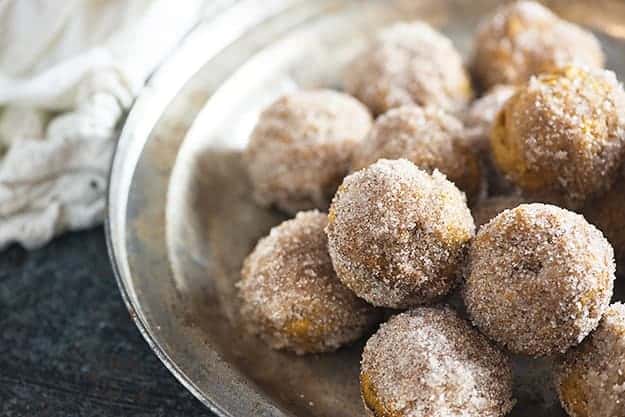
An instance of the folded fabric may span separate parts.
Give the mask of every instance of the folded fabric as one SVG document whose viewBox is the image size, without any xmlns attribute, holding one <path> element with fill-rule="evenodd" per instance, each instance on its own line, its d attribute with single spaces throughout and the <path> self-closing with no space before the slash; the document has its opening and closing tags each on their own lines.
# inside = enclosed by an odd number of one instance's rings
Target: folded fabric
<svg viewBox="0 0 625 417">
<path fill-rule="evenodd" d="M 61 232 L 91 227 L 103 221 L 105 210 L 105 194 L 110 164 L 117 139 L 120 119 L 153 71 L 203 15 L 205 4 L 203 0 L 187 0 L 175 2 L 168 0 L 82 0 L 46 2 L 35 0 L 11 0 L 0 3 L 0 144 L 3 154 L 0 164 L 0 249 L 16 241 L 27 248 L 39 247 Z"/>
</svg>

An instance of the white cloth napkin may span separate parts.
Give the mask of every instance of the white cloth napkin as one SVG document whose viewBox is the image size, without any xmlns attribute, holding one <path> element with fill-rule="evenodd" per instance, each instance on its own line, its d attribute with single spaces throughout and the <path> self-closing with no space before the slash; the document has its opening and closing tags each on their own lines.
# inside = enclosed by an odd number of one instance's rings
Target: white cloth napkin
<svg viewBox="0 0 625 417">
<path fill-rule="evenodd" d="M 203 15 L 204 0 L 0 0 L 0 146 L 3 152 L 0 162 L 0 249 L 15 241 L 29 249 L 39 247 L 63 231 L 90 227 L 102 222 L 105 210 L 105 196 L 109 167 L 117 138 L 120 120 L 153 70 Z"/>
</svg>

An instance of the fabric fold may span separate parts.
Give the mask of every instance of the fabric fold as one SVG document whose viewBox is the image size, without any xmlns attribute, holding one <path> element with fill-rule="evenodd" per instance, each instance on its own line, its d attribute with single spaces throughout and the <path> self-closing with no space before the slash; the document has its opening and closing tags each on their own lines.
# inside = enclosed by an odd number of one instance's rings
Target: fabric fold
<svg viewBox="0 0 625 417">
<path fill-rule="evenodd" d="M 42 246 L 55 236 L 65 231 L 87 228 L 102 223 L 105 211 L 105 196 L 110 165 L 119 132 L 119 122 L 152 72 L 202 17 L 205 5 L 203 0 L 187 0 L 175 3 L 167 0 L 76 0 L 59 3 L 42 3 L 36 0 L 14 0 L 0 7 L 0 144 L 3 154 L 0 164 L 0 249 L 16 242 L 30 249 Z"/>
</svg>

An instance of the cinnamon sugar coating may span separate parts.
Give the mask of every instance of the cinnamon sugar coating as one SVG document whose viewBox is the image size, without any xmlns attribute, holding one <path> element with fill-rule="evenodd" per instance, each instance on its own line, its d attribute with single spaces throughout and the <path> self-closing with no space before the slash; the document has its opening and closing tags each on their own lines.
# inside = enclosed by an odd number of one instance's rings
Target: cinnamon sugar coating
<svg viewBox="0 0 625 417">
<path fill-rule="evenodd" d="M 368 414 L 373 417 L 413 417 L 417 416 L 448 417 L 501 417 L 507 414 L 514 404 L 512 397 L 512 373 L 508 359 L 484 337 L 453 311 L 447 308 L 425 308 L 421 307 L 395 316 L 382 326 L 367 342 L 362 356 L 360 379 L 361 392 Z"/>
<path fill-rule="evenodd" d="M 327 221 L 327 215 L 316 211 L 300 212 L 296 217 L 273 228 L 268 236 L 260 240 L 254 250 L 246 259 L 242 271 L 242 279 L 238 285 L 242 301 L 241 314 L 245 324 L 252 333 L 257 334 L 273 348 L 290 350 L 299 354 L 332 351 L 363 336 L 379 320 L 379 312 L 358 298 L 340 283 L 333 269 L 327 250 L 327 238 L 324 231 Z"/>
<path fill-rule="evenodd" d="M 515 353 L 540 356 L 563 352 L 581 342 L 598 324 L 609 303 L 613 290 L 615 268 L 612 248 L 599 230 L 585 221 L 582 216 L 554 206 L 539 204 L 523 204 L 513 209 L 504 211 L 481 228 L 472 244 L 464 294 L 465 303 L 472 320 L 486 335 Z"/>
<path fill-rule="evenodd" d="M 377 306 L 401 308 L 430 302 L 448 293 L 457 283 L 468 243 L 474 234 L 474 223 L 466 203 L 466 197 L 438 171 L 428 175 L 406 159 L 394 160 L 383 159 L 368 167 L 347 176 L 333 199 L 327 229 L 330 255 L 339 279 L 360 297 Z"/>
<path fill-rule="evenodd" d="M 618 417 L 625 416 L 625 305 L 618 303 L 612 305 L 605 314 L 597 330 L 590 335 L 579 347 L 570 351 L 556 369 L 554 376 L 556 386 L 562 405 L 571 417 Z"/>
<path fill-rule="evenodd" d="M 479 84 L 486 89 L 498 84 L 520 84 L 526 82 L 531 76 L 552 70 L 563 65 L 571 64 L 582 65 L 595 68 L 602 68 L 605 60 L 600 43 L 593 34 L 572 23 L 559 18 L 544 6 L 532 1 L 519 1 L 511 4 L 503 5 L 490 16 L 484 19 L 477 30 L 474 42 L 474 51 L 472 59 L 472 71 Z"/>
<path fill-rule="evenodd" d="M 488 91 L 481 97 L 472 102 L 463 116 L 463 120 L 465 125 L 465 133 L 472 145 L 481 152 L 490 153 L 490 133 L 493 124 L 499 112 L 503 107 L 507 100 L 515 94 L 517 87 L 510 85 L 497 85 Z"/>
<path fill-rule="evenodd" d="M 519 194 L 512 194 L 510 195 L 504 195 L 492 197 L 480 200 L 472 210 L 472 213 L 477 227 L 487 224 L 492 219 L 505 210 L 514 208 L 528 201 Z"/>
<path fill-rule="evenodd" d="M 499 168 L 529 196 L 575 209 L 579 208 L 587 199 L 607 190 L 615 179 L 619 167 L 623 161 L 625 146 L 625 93 L 612 72 L 603 70 L 591 70 L 578 67 L 567 66 L 553 72 L 534 77 L 509 100 L 498 115 L 491 134 L 491 143 L 495 160 Z"/>
<path fill-rule="evenodd" d="M 463 114 L 463 118 L 465 125 L 465 130 L 464 135 L 466 140 L 472 148 L 476 150 L 479 154 L 487 184 L 488 195 L 508 194 L 515 191 L 514 185 L 504 177 L 504 176 L 496 167 L 491 150 L 490 137 L 491 130 L 496 117 L 508 99 L 513 96 L 516 91 L 516 87 L 509 85 L 497 85 L 486 92 L 483 96 L 471 103 L 467 111 Z"/>
<path fill-rule="evenodd" d="M 465 106 L 472 96 L 469 78 L 463 66 L 462 58 L 449 39 L 424 22 L 417 21 L 410 23 L 397 23 L 381 31 L 371 45 L 347 66 L 344 77 L 345 90 L 366 104 L 375 115 L 382 114 L 392 108 L 407 105 L 435 105 L 450 111 L 456 111 Z"/>
<path fill-rule="evenodd" d="M 483 180 L 479 158 L 465 139 L 462 121 L 439 108 L 414 106 L 405 106 L 392 109 L 377 119 L 368 135 L 355 152 L 351 169 L 357 170 L 364 168 L 380 159 L 406 158 L 418 167 L 430 173 L 437 169 L 442 173 L 461 190 L 467 193 L 470 200 L 476 200 L 483 188 Z"/>
<path fill-rule="evenodd" d="M 372 122 L 368 110 L 357 100 L 345 94 L 329 90 L 311 90 L 297 92 L 281 97 L 262 112 L 244 154 L 256 199 L 262 206 L 274 205 L 290 213 L 313 208 L 326 210 L 336 189 L 349 169 L 351 153 L 368 132 Z"/>
<path fill-rule="evenodd" d="M 582 211 L 587 220 L 603 232 L 614 249 L 617 266 L 617 271 L 619 275 L 625 272 L 625 176 L 621 175 L 609 190 L 598 197 L 590 200 L 584 207 Z"/>
</svg>

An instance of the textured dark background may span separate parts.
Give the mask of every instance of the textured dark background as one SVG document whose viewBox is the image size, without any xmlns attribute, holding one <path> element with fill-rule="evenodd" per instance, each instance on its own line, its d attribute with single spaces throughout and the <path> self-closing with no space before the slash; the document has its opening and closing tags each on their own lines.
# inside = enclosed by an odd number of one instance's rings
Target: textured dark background
<svg viewBox="0 0 625 417">
<path fill-rule="evenodd" d="M 214 416 L 176 381 L 150 350 L 131 320 L 118 291 L 108 258 L 102 227 L 89 231 L 65 235 L 42 249 L 28 252 L 17 246 L 0 253 L 0 417 L 55 417 L 90 416 L 140 417 Z"/>
</svg>

